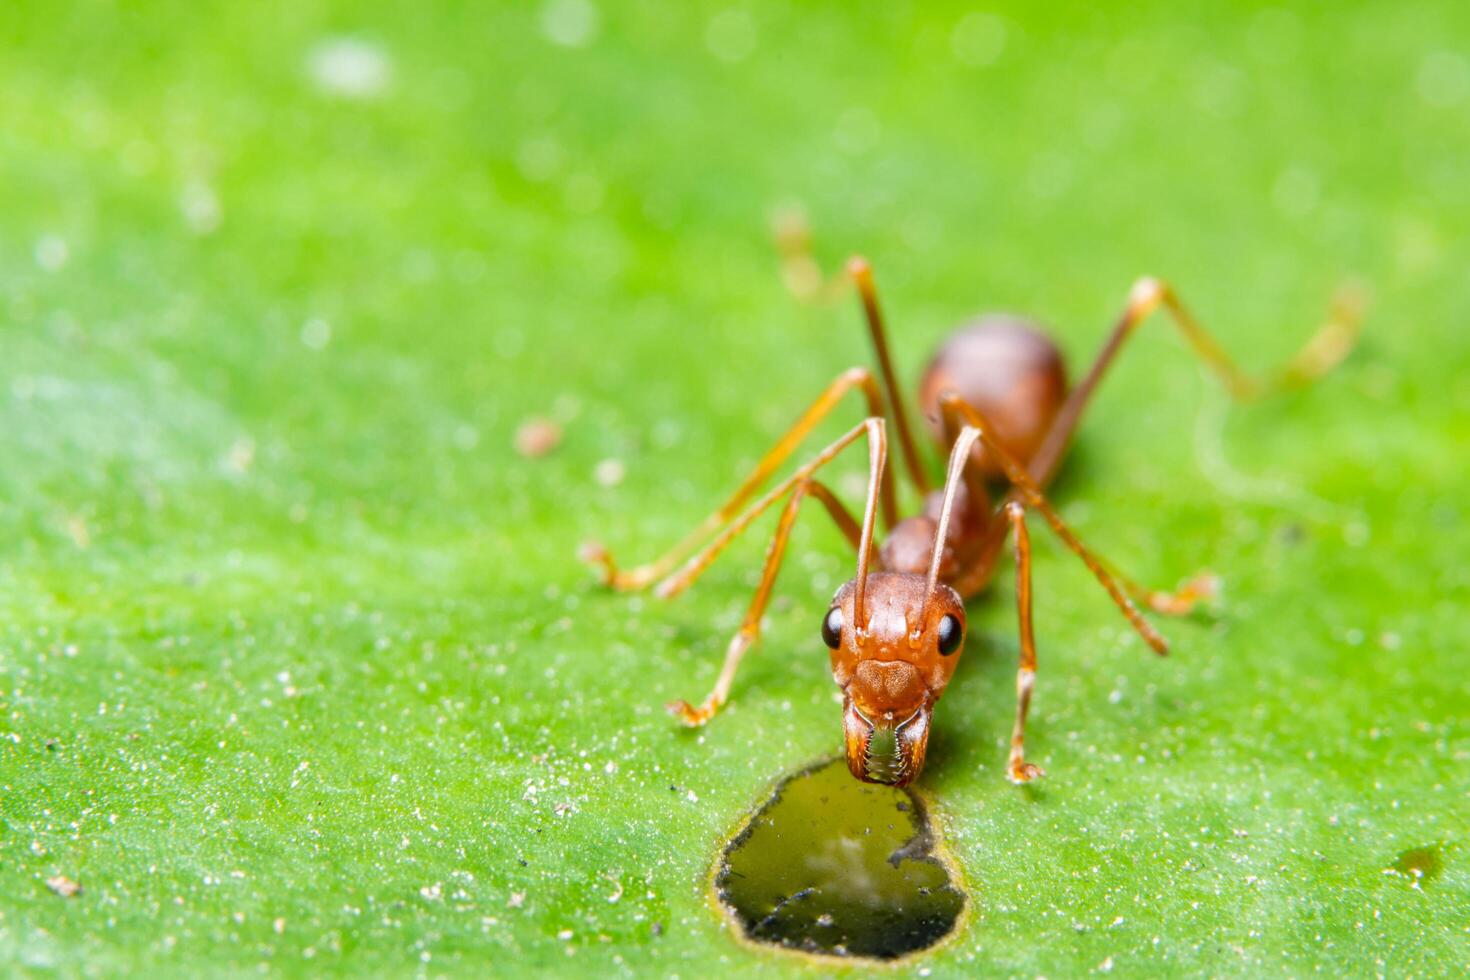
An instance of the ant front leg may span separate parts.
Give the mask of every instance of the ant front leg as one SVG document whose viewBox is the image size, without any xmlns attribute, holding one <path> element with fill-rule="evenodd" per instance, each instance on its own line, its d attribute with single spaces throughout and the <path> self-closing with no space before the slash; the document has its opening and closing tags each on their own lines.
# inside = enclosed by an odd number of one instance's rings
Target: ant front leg
<svg viewBox="0 0 1470 980">
<path fill-rule="evenodd" d="M 1029 535 L 1025 522 L 1025 508 L 1019 501 L 1008 501 L 1004 508 L 1013 543 L 1016 563 L 1016 596 L 1020 652 L 1016 683 L 1017 703 L 1007 768 L 1009 781 L 1019 785 L 1046 775 L 1040 767 L 1024 759 L 1024 733 L 1036 676 L 1037 660 L 1033 626 L 1032 597 L 1031 549 Z"/>
<path fill-rule="evenodd" d="M 789 491 L 789 496 L 769 547 L 759 586 L 741 625 L 728 646 L 722 670 L 710 695 L 697 708 L 682 700 L 669 703 L 668 709 L 689 726 L 703 725 L 727 702 L 741 658 L 759 637 L 761 620 L 770 597 L 800 505 L 808 493 L 822 501 L 840 529 L 858 551 L 859 575 L 864 574 L 870 559 L 878 497 L 885 469 L 886 440 L 882 418 L 871 418 L 838 440 L 735 520 L 722 534 L 659 587 L 659 593 L 668 597 L 686 588 L 703 573 L 723 549 L 757 517 Z M 865 432 L 868 437 L 870 456 L 868 490 L 863 522 L 860 527 L 828 487 L 812 479 L 812 474 Z"/>
<path fill-rule="evenodd" d="M 1012 532 L 1016 561 L 1016 593 L 1020 646 L 1020 656 L 1016 682 L 1017 706 L 1008 762 L 1008 777 L 1013 783 L 1022 784 L 1045 775 L 1043 769 L 1024 760 L 1024 732 L 1034 684 L 1037 664 L 1032 617 L 1031 580 L 1031 553 L 1029 537 L 1024 520 L 1024 507 L 1017 501 L 1007 503 L 1005 510 Z"/>
</svg>

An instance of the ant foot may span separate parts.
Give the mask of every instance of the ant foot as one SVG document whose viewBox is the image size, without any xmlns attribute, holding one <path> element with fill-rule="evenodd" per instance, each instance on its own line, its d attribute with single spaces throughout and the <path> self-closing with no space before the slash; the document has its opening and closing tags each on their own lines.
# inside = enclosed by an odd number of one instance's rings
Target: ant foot
<svg viewBox="0 0 1470 980">
<path fill-rule="evenodd" d="M 579 548 L 577 554 L 578 559 L 601 570 L 603 583 L 610 586 L 615 583 L 617 576 L 616 565 L 611 555 L 600 542 L 593 540 L 584 542 Z"/>
<path fill-rule="evenodd" d="M 1034 764 L 1019 760 L 1013 760 L 1010 765 L 1008 776 L 1009 781 L 1017 785 L 1021 785 L 1045 776 L 1044 770 Z"/>
<path fill-rule="evenodd" d="M 697 709 L 684 700 L 676 700 L 665 705 L 667 711 L 678 718 L 687 727 L 693 728 L 702 726 L 712 718 L 717 709 L 713 703 L 708 701 Z"/>
<path fill-rule="evenodd" d="M 599 541 L 586 541 L 578 550 L 578 559 L 599 570 L 602 584 L 619 591 L 633 591 L 645 588 L 649 585 L 653 577 L 647 567 L 640 567 L 625 571 L 620 571 L 612 555 Z"/>
<path fill-rule="evenodd" d="M 1163 592 L 1150 593 L 1148 603 L 1151 609 L 1163 615 L 1182 616 L 1189 614 L 1199 601 L 1215 599 L 1220 593 L 1220 578 L 1211 572 L 1201 572 L 1183 582 L 1177 590 L 1171 593 Z"/>
<path fill-rule="evenodd" d="M 811 251 L 811 231 L 804 211 L 798 206 L 785 206 L 771 215 L 771 228 L 781 261 L 781 277 L 788 291 L 798 300 L 809 301 L 819 298 L 824 289 L 823 274 Z"/>
</svg>

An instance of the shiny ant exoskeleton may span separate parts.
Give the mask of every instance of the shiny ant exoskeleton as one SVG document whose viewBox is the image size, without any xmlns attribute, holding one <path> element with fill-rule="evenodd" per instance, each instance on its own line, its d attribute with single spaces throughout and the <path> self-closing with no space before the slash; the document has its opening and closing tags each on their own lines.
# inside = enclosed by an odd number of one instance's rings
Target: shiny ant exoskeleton
<svg viewBox="0 0 1470 980">
<path fill-rule="evenodd" d="M 939 347 L 923 375 L 918 394 L 920 411 L 949 460 L 943 489 L 934 488 L 920 459 L 893 369 L 870 266 L 854 258 L 847 268 L 862 300 L 882 381 L 861 366 L 842 373 L 774 446 L 730 498 L 679 544 L 653 562 L 622 571 L 602 547 L 590 545 L 583 556 L 601 566 L 607 583 L 618 589 L 648 588 L 667 598 L 690 586 L 726 546 L 768 508 L 785 500 L 756 593 L 729 649 L 714 689 L 699 707 L 679 700 L 668 707 L 688 725 L 703 725 L 726 703 L 741 658 L 755 641 L 800 505 L 808 496 L 818 499 L 857 552 L 856 576 L 839 588 L 820 624 L 835 680 L 843 692 L 846 755 L 851 773 L 861 780 L 904 786 L 923 770 L 932 710 L 954 673 L 965 638 L 965 602 L 991 582 L 1008 530 L 1016 551 L 1020 660 L 1008 776 L 1020 784 L 1043 774 L 1023 757 L 1024 729 L 1036 668 L 1031 609 L 1030 548 L 1024 512 L 1034 508 L 1090 570 L 1150 648 L 1163 655 L 1166 643 L 1141 615 L 1135 601 L 1160 614 L 1182 615 L 1211 590 L 1211 579 L 1198 577 L 1171 594 L 1142 589 L 1112 569 L 1078 539 L 1044 496 L 1091 397 L 1128 337 L 1153 310 L 1165 309 L 1195 352 L 1237 398 L 1253 398 L 1279 388 L 1311 381 L 1345 357 L 1356 338 L 1359 302 L 1352 292 L 1341 296 L 1327 322 L 1275 378 L 1261 383 L 1242 373 L 1163 282 L 1147 277 L 1133 285 L 1125 309 L 1081 383 L 1069 387 L 1059 349 L 1038 328 L 1013 316 L 987 316 L 957 330 Z M 741 508 L 852 388 L 866 399 L 867 417 L 742 512 Z M 868 496 L 860 524 L 816 474 L 845 448 L 865 437 L 869 451 Z M 887 454 L 886 420 L 892 417 L 907 473 L 922 498 L 921 512 L 899 520 Z M 875 552 L 874 531 L 880 510 L 887 533 Z M 711 534 L 715 537 L 676 570 L 678 561 Z"/>
</svg>

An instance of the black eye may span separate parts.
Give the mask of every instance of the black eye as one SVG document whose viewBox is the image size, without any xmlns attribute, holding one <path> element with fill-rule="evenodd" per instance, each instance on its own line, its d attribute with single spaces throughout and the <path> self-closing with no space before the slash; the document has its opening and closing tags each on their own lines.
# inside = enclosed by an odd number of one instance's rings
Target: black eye
<svg viewBox="0 0 1470 980">
<path fill-rule="evenodd" d="M 940 621 L 938 628 L 938 650 L 943 655 L 953 655 L 960 647 L 963 640 L 963 628 L 958 618 L 951 614 L 946 614 Z"/>
<path fill-rule="evenodd" d="M 841 646 L 841 635 L 844 621 L 841 607 L 834 607 L 829 610 L 822 623 L 821 630 L 822 638 L 828 647 L 835 650 Z"/>
</svg>

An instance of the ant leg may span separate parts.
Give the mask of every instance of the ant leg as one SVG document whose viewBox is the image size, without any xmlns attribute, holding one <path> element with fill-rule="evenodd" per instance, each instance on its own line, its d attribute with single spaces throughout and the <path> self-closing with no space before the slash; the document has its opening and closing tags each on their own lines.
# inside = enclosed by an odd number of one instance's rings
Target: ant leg
<svg viewBox="0 0 1470 980">
<path fill-rule="evenodd" d="M 781 277 L 786 288 L 797 300 L 810 303 L 824 302 L 836 297 L 848 285 L 842 275 L 827 277 L 813 254 L 811 229 L 804 210 L 798 205 L 787 205 L 771 214 L 771 229 L 781 265 Z"/>
<path fill-rule="evenodd" d="M 1213 572 L 1201 571 L 1184 580 L 1174 591 L 1157 590 L 1141 585 L 1119 570 L 1114 563 L 1100 555 L 1093 555 L 1099 565 L 1106 569 L 1120 587 L 1135 603 L 1161 615 L 1181 618 L 1192 613 L 1198 603 L 1215 598 L 1219 593 L 1220 580 Z M 982 544 L 981 555 L 969 575 L 954 583 L 954 588 L 965 596 L 974 595 L 986 585 L 994 571 L 995 559 L 1004 540 L 1005 525 L 993 521 L 989 539 Z M 1002 501 L 996 515 L 1008 504 L 1016 501 L 1023 495 L 1013 492 Z"/>
<path fill-rule="evenodd" d="M 969 453 L 975 442 L 980 441 L 991 451 L 1023 504 L 1041 513 L 1066 547 L 1079 557 L 1110 596 L 1115 604 L 1149 646 L 1161 656 L 1167 653 L 1167 643 L 1144 618 L 1103 562 L 1091 552 L 1061 518 L 1023 466 L 988 433 L 984 420 L 977 411 L 952 392 L 946 392 L 939 400 L 943 411 L 955 413 L 967 423 L 959 433 L 951 451 L 944 498 L 936 532 L 936 542 L 945 541 L 956 491 L 970 457 Z M 937 581 L 942 549 L 936 543 L 935 554 L 929 573 L 929 590 L 932 591 Z M 988 574 L 994 563 L 994 556 L 987 554 L 982 562 Z M 994 540 L 1001 542 L 1007 526 L 996 520 L 999 531 Z M 1015 502 L 1009 494 L 1005 503 Z"/>
<path fill-rule="evenodd" d="M 848 263 L 846 273 L 859 291 L 879 368 L 890 404 L 907 470 L 920 494 L 927 494 L 933 488 L 920 460 L 896 379 L 886 337 L 886 329 L 877 297 L 870 264 L 863 257 L 852 257 Z M 781 257 L 783 279 L 789 291 L 799 299 L 808 300 L 829 296 L 843 285 L 842 277 L 826 280 L 811 251 L 811 232 L 804 213 L 799 207 L 782 210 L 773 216 L 772 225 L 777 249 Z"/>
<path fill-rule="evenodd" d="M 807 483 L 806 490 L 814 497 L 822 502 L 837 528 L 856 552 L 861 546 L 862 528 L 860 523 L 854 519 L 846 507 L 824 483 L 813 480 Z"/>
<path fill-rule="evenodd" d="M 1037 485 L 1045 486 L 1053 476 L 1087 405 L 1106 371 L 1112 365 L 1124 342 L 1150 314 L 1162 306 L 1195 352 L 1237 400 L 1251 400 L 1292 387 L 1304 385 L 1328 372 L 1351 352 L 1359 332 L 1364 298 L 1356 287 L 1342 287 L 1334 297 L 1328 318 L 1284 367 L 1266 382 L 1255 379 L 1240 370 L 1180 300 L 1170 284 L 1146 277 L 1133 285 L 1127 305 L 1083 381 L 1071 392 L 1027 469 Z M 1173 616 L 1187 615 L 1199 600 L 1213 597 L 1218 589 L 1217 577 L 1203 572 L 1187 580 L 1173 593 L 1144 588 L 1110 568 L 1115 577 L 1135 600 L 1160 613 Z"/>
<path fill-rule="evenodd" d="M 1109 573 L 1123 591 L 1137 603 L 1161 614 L 1175 616 L 1187 615 L 1199 600 L 1213 597 L 1217 590 L 1217 579 L 1208 573 L 1202 573 L 1188 580 L 1175 592 L 1158 591 L 1143 587 L 1124 575 L 1110 562 L 1100 556 L 1093 557 Z M 978 559 L 971 566 L 969 571 L 951 584 L 961 596 L 973 596 L 986 586 L 994 573 L 1008 524 L 992 519 Z M 940 399 L 941 420 L 946 432 L 958 433 L 967 421 L 985 431 L 994 430 L 981 412 L 949 392 Z M 973 499 L 984 499 L 984 479 L 970 466 L 963 472 Z M 996 518 L 1000 517 L 1008 504 L 1019 499 L 1021 495 L 1013 490 L 994 512 Z M 966 404 L 962 413 L 959 404 Z"/>
<path fill-rule="evenodd" d="M 720 674 L 712 691 L 698 708 L 683 700 L 676 700 L 667 705 L 668 710 L 689 726 L 700 726 L 709 720 L 727 701 L 737 669 L 744 655 L 759 639 L 762 618 L 771 595 L 800 506 L 808 493 L 822 501 L 838 526 L 856 550 L 861 547 L 859 526 L 845 507 L 824 484 L 806 479 L 793 487 L 768 548 L 759 585 L 739 629 L 730 640 Z"/>
<path fill-rule="evenodd" d="M 1037 662 L 1033 627 L 1032 600 L 1031 555 L 1030 541 L 1024 518 L 1026 509 L 1020 502 L 1012 500 L 1005 504 L 1004 509 L 1012 535 L 1016 561 L 1016 595 L 1020 642 L 1020 654 L 1016 685 L 1017 707 L 1008 760 L 1008 778 L 1012 783 L 1023 784 L 1046 774 L 1041 768 L 1024 760 L 1024 732 L 1034 684 Z M 1152 602 L 1159 594 L 1142 589 L 1120 576 L 1114 571 L 1114 575 L 1136 600 Z"/>
<path fill-rule="evenodd" d="M 1243 373 L 1180 301 L 1170 285 L 1153 277 L 1137 280 L 1130 292 L 1128 303 L 1083 381 L 1072 390 L 1027 468 L 1037 484 L 1044 486 L 1051 481 L 1084 410 L 1101 380 L 1127 338 L 1154 311 L 1163 307 L 1194 351 L 1237 400 L 1252 400 L 1286 388 L 1303 385 L 1322 375 L 1346 357 L 1356 342 L 1364 298 L 1356 287 L 1344 287 L 1335 295 L 1327 320 L 1287 364 L 1265 382 Z"/>
<path fill-rule="evenodd" d="M 618 590 L 636 590 L 645 588 L 666 574 L 702 540 L 725 524 L 790 455 L 818 423 L 831 413 L 848 391 L 857 388 L 863 392 L 869 417 L 883 418 L 883 400 L 875 378 L 867 368 L 854 367 L 836 378 L 766 455 L 729 498 L 677 544 L 655 560 L 627 570 L 620 570 L 611 554 L 596 542 L 585 544 L 580 552 L 583 559 L 602 568 L 604 583 Z M 885 476 L 881 494 L 885 524 L 891 527 L 896 521 L 896 505 L 891 477 Z"/>
<path fill-rule="evenodd" d="M 1135 582 L 1120 571 L 1108 560 L 1098 556 L 1099 562 L 1105 566 L 1128 595 L 1136 602 L 1159 614 L 1174 617 L 1188 616 L 1200 601 L 1216 598 L 1219 591 L 1219 577 L 1208 571 L 1201 571 L 1181 582 L 1178 588 L 1171 592 L 1150 589 Z"/>
<path fill-rule="evenodd" d="M 690 585 L 734 537 L 782 495 L 791 492 L 767 553 L 759 586 L 739 630 L 731 639 L 717 683 L 705 701 L 697 708 L 684 701 L 673 701 L 666 707 L 688 726 L 700 726 L 709 720 L 727 700 L 740 661 L 759 636 L 761 620 L 770 597 L 801 502 L 809 491 L 823 501 L 843 532 L 855 544 L 858 554 L 859 610 L 862 598 L 861 593 L 872 551 L 872 534 L 876 513 L 876 498 L 886 457 L 886 441 L 882 418 L 870 419 L 827 448 L 790 479 L 753 506 L 677 574 L 659 585 L 660 595 L 671 595 Z M 855 538 L 851 533 L 857 524 L 828 488 L 814 481 L 811 475 L 864 432 L 868 433 L 870 457 L 869 487 L 863 522 Z"/>
<path fill-rule="evenodd" d="M 1012 501 L 1006 504 L 1005 510 L 1012 531 L 1016 558 L 1016 594 L 1020 641 L 1020 656 L 1016 682 L 1017 696 L 1017 710 L 1012 734 L 1008 764 L 1008 777 L 1012 783 L 1021 784 L 1045 775 L 1043 769 L 1024 760 L 1024 730 L 1031 699 L 1037 665 L 1032 617 L 1030 543 L 1024 519 L 1024 507 L 1018 502 Z"/>
<path fill-rule="evenodd" d="M 883 379 L 906 466 L 914 485 L 922 495 L 930 492 L 932 487 L 921 462 L 895 375 L 886 338 L 886 330 L 874 283 L 870 264 L 863 257 L 853 257 L 848 264 L 848 271 L 859 292 L 880 372 Z"/>
<path fill-rule="evenodd" d="M 885 479 L 886 437 L 883 418 L 869 418 L 828 446 L 732 521 L 703 549 L 688 559 L 682 567 L 658 583 L 654 593 L 661 598 L 671 598 L 690 586 L 713 562 L 724 549 L 758 517 L 798 485 L 809 481 L 815 471 L 836 457 L 842 450 L 865 434 L 868 438 L 870 461 L 868 496 L 860 532 L 859 555 L 859 576 L 865 571 L 870 557 L 879 488 Z M 839 528 L 845 523 L 839 520 Z"/>
</svg>

